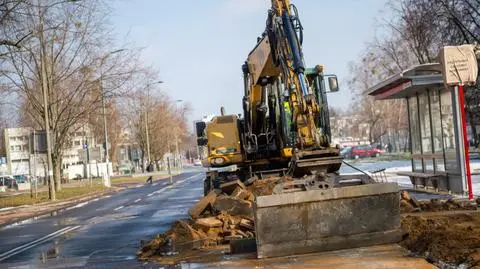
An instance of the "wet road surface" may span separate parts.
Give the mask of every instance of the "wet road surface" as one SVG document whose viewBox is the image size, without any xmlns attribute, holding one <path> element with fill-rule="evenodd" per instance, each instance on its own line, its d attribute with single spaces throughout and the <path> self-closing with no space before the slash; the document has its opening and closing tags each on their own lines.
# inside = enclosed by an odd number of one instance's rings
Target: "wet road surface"
<svg viewBox="0 0 480 269">
<path fill-rule="evenodd" d="M 139 248 L 141 240 L 147 240 L 156 234 L 166 231 L 175 220 L 187 217 L 187 211 L 203 194 L 203 172 L 191 172 L 174 177 L 174 186 L 169 186 L 165 180 L 155 182 L 151 185 L 140 184 L 134 188 L 85 203 L 45 216 L 0 228 L 0 268 L 153 268 L 167 268 L 157 264 L 137 261 L 135 254 Z M 395 245 L 349 250 L 262 260 L 257 260 L 253 257 L 236 257 L 227 255 L 209 264 L 182 263 L 178 268 L 356 268 L 433 268 L 424 259 L 409 257 L 407 251 Z"/>
<path fill-rule="evenodd" d="M 158 181 L 151 185 L 139 184 L 134 188 L 70 207 L 47 216 L 43 216 L 0 228 L 0 268 L 158 268 L 159 265 L 143 264 L 136 260 L 135 254 L 139 247 L 140 240 L 147 240 L 155 234 L 165 231 L 174 220 L 187 217 L 187 211 L 203 194 L 203 172 L 189 172 L 174 177 L 172 186 L 168 186 L 168 180 Z"/>
</svg>

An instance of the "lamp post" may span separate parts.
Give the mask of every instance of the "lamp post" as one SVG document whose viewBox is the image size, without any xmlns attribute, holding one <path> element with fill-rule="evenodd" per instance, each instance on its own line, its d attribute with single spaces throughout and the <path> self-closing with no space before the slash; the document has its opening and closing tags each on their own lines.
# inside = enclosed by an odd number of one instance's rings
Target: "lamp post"
<svg viewBox="0 0 480 269">
<path fill-rule="evenodd" d="M 175 159 L 174 157 L 175 163 L 175 167 L 177 170 L 178 171 L 180 170 L 179 159 L 179 155 L 178 138 L 178 128 L 179 127 L 175 128 L 175 151 L 176 149 L 175 155 Z M 176 111 L 178 114 L 178 104 L 184 101 L 182 100 L 176 100 L 175 105 L 176 103 Z"/>
<path fill-rule="evenodd" d="M 145 126 L 146 138 L 147 156 L 148 160 L 148 164 L 150 164 L 151 160 L 150 146 L 149 135 L 148 116 L 148 109 L 149 101 L 150 95 L 149 97 L 150 90 L 150 86 L 154 85 L 155 84 L 161 84 L 164 82 L 162 81 L 159 81 L 148 84 L 147 83 L 146 89 L 147 93 L 145 107 Z"/>
<path fill-rule="evenodd" d="M 105 92 L 103 86 L 103 65 L 106 59 L 111 55 L 126 50 L 124 49 L 120 49 L 111 52 L 107 54 L 103 57 L 101 58 L 100 69 L 100 75 L 99 84 L 100 90 L 102 97 L 102 109 L 103 113 L 104 129 L 105 151 L 106 175 L 105 173 L 104 180 L 104 184 L 107 188 L 111 186 L 110 182 L 109 167 L 109 154 L 107 127 L 106 109 L 105 106 Z"/>
</svg>

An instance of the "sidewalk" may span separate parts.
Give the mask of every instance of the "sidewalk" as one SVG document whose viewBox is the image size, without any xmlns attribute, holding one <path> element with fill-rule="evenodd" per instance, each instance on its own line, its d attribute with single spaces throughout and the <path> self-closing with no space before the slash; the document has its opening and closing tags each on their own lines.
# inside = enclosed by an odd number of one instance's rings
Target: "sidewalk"
<svg viewBox="0 0 480 269">
<path fill-rule="evenodd" d="M 62 188 L 67 188 L 78 187 L 83 186 L 89 182 L 85 179 L 83 180 L 78 180 L 67 183 L 65 183 L 61 184 Z M 22 191 L 8 189 L 8 191 L 4 192 L 0 192 L 0 199 L 3 197 L 25 194 L 26 193 L 30 193 L 30 190 L 20 190 Z M 43 184 L 39 185 L 37 185 L 37 191 L 38 193 L 48 191 L 48 186 Z M 94 179 L 93 183 L 94 182 L 98 180 L 99 179 Z M 33 184 L 31 187 L 34 188 Z"/>
<path fill-rule="evenodd" d="M 145 174 L 136 174 L 129 176 L 122 176 L 112 177 L 112 187 L 100 193 L 82 195 L 66 199 L 53 202 L 50 201 L 31 205 L 26 205 L 11 207 L 0 208 L 0 226 L 4 226 L 10 224 L 30 219 L 30 218 L 47 215 L 53 212 L 87 203 L 91 200 L 99 199 L 109 194 L 119 192 L 132 187 L 133 186 L 143 185 L 146 177 L 152 175 L 155 180 L 164 180 L 168 179 L 168 172 L 156 172 Z M 89 181 L 84 180 L 81 181 L 63 184 L 61 188 L 71 188 L 85 186 Z M 47 187 L 39 188 L 39 192 L 44 191 L 48 191 Z M 115 182 L 115 179 L 125 179 L 125 182 Z M 29 191 L 24 191 L 17 193 L 20 194 L 29 193 Z M 98 181 L 103 179 L 95 179 L 94 184 L 98 184 Z M 172 172 L 172 176 L 179 174 Z M 10 194 L 2 197 L 8 197 L 12 195 Z M 130 183 L 128 179 L 134 179 Z M 140 177 L 144 177 L 145 179 L 140 179 Z M 0 195 L 0 199 L 2 199 L 1 193 Z"/>
<path fill-rule="evenodd" d="M 74 197 L 67 199 L 58 201 L 50 202 L 52 201 L 31 205 L 24 205 L 15 207 L 5 208 L 0 209 L 0 226 L 3 226 L 31 218 L 48 214 L 52 212 L 83 203 L 93 199 L 99 198 L 106 195 L 124 190 L 124 188 L 117 187 L 113 187 L 101 193 L 90 194 Z"/>
</svg>

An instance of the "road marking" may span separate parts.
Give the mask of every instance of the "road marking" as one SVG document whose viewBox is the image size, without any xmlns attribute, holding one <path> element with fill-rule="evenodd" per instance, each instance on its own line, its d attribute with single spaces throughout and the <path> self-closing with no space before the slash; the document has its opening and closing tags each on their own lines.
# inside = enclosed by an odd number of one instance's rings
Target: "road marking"
<svg viewBox="0 0 480 269">
<path fill-rule="evenodd" d="M 150 197 L 155 194 L 159 194 L 163 192 L 168 190 L 169 189 L 173 186 L 179 185 L 180 184 L 186 181 L 196 177 L 202 174 L 196 174 L 194 175 L 189 177 L 178 181 L 173 181 L 175 182 L 171 185 L 167 185 L 166 187 L 161 188 L 158 190 L 154 192 L 147 194 L 147 197 Z"/>
<path fill-rule="evenodd" d="M 159 190 L 158 190 L 155 192 L 153 193 L 159 194 L 167 190 L 167 188 L 163 188 Z"/>
<path fill-rule="evenodd" d="M 138 200 L 137 198 L 134 202 L 134 203 L 138 202 L 142 200 L 140 197 Z"/>
<path fill-rule="evenodd" d="M 157 183 L 152 184 L 152 186 L 156 186 L 160 183 L 157 182 Z"/>
<path fill-rule="evenodd" d="M 114 211 L 120 210 L 120 209 L 124 208 L 124 206 L 120 206 L 116 208 L 115 207 Z"/>
<path fill-rule="evenodd" d="M 2 261 L 12 256 L 16 255 L 25 251 L 31 248 L 41 244 L 49 240 L 57 237 L 69 232 L 77 229 L 81 227 L 82 226 L 76 225 L 78 226 L 69 226 L 52 233 L 44 236 L 43 237 L 15 248 L 1 254 L 0 255 L 0 261 Z"/>
<path fill-rule="evenodd" d="M 66 211 L 76 208 L 82 207 L 89 203 L 89 201 L 85 201 L 87 202 L 83 202 L 78 204 L 77 205 L 66 208 Z"/>
</svg>

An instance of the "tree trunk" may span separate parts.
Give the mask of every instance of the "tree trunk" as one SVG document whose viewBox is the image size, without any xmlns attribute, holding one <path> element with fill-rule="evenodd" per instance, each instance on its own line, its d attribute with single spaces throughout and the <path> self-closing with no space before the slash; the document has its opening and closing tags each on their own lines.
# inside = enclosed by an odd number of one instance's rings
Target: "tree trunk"
<svg viewBox="0 0 480 269">
<path fill-rule="evenodd" d="M 156 158 L 155 162 L 156 168 L 157 166 L 157 171 L 160 171 L 160 164 L 158 163 L 160 163 Z"/>
<path fill-rule="evenodd" d="M 61 190 L 61 177 L 62 179 L 61 170 L 61 160 L 58 160 L 58 157 L 55 156 L 52 161 L 53 163 L 54 175 L 55 187 L 55 191 L 57 192 Z"/>
<path fill-rule="evenodd" d="M 477 122 L 475 122 L 473 113 L 470 113 L 470 118 L 469 116 L 471 129 L 472 131 L 472 137 L 473 145 L 476 147 L 478 147 L 479 143 L 478 138 L 476 127 Z"/>
<path fill-rule="evenodd" d="M 370 125 L 369 128 L 369 142 L 372 143 L 373 143 L 373 133 L 372 135 L 373 129 L 373 125 Z"/>
</svg>

